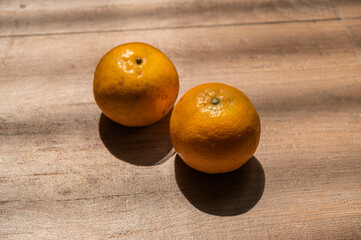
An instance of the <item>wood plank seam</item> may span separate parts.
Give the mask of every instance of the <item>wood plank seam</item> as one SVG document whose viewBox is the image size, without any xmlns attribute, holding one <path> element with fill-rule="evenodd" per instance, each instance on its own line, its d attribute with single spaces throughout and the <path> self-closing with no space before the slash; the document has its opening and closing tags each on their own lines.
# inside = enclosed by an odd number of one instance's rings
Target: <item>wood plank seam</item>
<svg viewBox="0 0 361 240">
<path fill-rule="evenodd" d="M 282 21 L 260 22 L 241 23 L 223 24 L 201 25 L 184 26 L 164 27 L 145 28 L 145 29 L 140 28 L 128 29 L 113 29 L 107 30 L 85 31 L 62 32 L 52 33 L 48 33 L 26 34 L 20 34 L 0 35 L 0 38 L 9 38 L 32 37 L 41 36 L 64 35 L 88 34 L 98 33 L 121 32 L 125 32 L 148 31 L 164 30 L 175 29 L 183 29 L 206 28 L 224 27 L 241 26 L 245 26 L 268 25 L 282 24 L 297 23 L 320 22 L 342 21 L 343 20 L 339 17 L 335 18 L 330 18 L 314 20 L 315 19 L 309 20 L 296 20 Z"/>
<path fill-rule="evenodd" d="M 343 17 L 343 19 L 350 20 L 356 20 L 361 19 L 361 17 Z"/>
</svg>

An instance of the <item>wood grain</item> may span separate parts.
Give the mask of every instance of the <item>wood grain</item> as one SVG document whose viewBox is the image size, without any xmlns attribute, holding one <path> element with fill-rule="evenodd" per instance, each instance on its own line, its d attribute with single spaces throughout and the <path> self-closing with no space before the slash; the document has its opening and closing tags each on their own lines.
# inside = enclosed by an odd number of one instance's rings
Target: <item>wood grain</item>
<svg viewBox="0 0 361 240">
<path fill-rule="evenodd" d="M 345 24 L 346 28 L 356 52 L 361 64 L 361 19 L 347 19 L 346 21 L 345 19 Z"/>
<path fill-rule="evenodd" d="M 1 2 L 0 22 L 1 36 L 10 36 L 63 33 L 75 32 L 114 31 L 136 29 L 187 27 L 254 23 L 265 22 L 292 21 L 340 18 L 339 13 L 335 4 L 330 0 L 280 0 L 276 1 L 266 0 L 249 0 L 245 1 L 229 0 L 222 1 L 216 0 L 207 1 L 191 0 L 185 2 L 180 0 L 160 0 L 118 1 L 114 0 L 103 2 L 94 0 L 85 2 L 81 0 L 61 2 L 56 0 L 46 1 L 20 1 L 5 0 Z"/>
<path fill-rule="evenodd" d="M 338 1 L 338 5 L 341 11 L 344 18 L 361 18 L 361 1 L 357 0 L 336 0 Z"/>
<path fill-rule="evenodd" d="M 361 217 L 361 140 L 361 65 L 341 19 L 329 21 L 143 30 L 118 32 L 51 35 L 0 38 L 0 53 L 0 202 L 0 239 L 139 239 L 361 239 Z M 103 116 L 95 104 L 92 94 L 92 76 L 97 62 L 104 53 L 115 45 L 132 41 L 143 41 L 158 47 L 170 57 L 179 72 L 181 84 L 180 96 L 197 84 L 214 81 L 227 83 L 240 89 L 248 95 L 260 113 L 262 124 L 261 142 L 254 158 L 242 168 L 232 174 L 215 176 L 200 174 L 186 167 L 177 155 L 173 155 L 168 131 L 169 117 L 150 127 L 130 129 L 114 124 Z M 3 5 L 10 8 L 14 4 L 4 1 Z M 57 4 L 50 1 L 43 9 Z M 357 29 L 350 31 L 357 36 Z"/>
</svg>

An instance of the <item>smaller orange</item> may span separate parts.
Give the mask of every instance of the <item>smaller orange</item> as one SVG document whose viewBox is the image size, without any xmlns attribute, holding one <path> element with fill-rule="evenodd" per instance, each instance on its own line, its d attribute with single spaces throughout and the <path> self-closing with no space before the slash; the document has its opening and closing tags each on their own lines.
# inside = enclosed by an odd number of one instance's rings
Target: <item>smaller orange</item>
<svg viewBox="0 0 361 240">
<path fill-rule="evenodd" d="M 112 120 L 120 124 L 133 127 L 150 125 L 163 118 L 172 108 L 178 95 L 179 87 L 179 83 L 177 71 L 173 64 L 166 55 L 156 48 L 144 43 L 133 42 L 117 46 L 104 55 L 97 65 L 94 76 L 93 87 L 93 91 L 96 102 L 99 107 L 106 116 Z"/>
<path fill-rule="evenodd" d="M 208 83 L 197 86 L 186 92 L 173 109 L 170 122 L 170 134 L 172 143 L 175 149 L 186 164 L 196 170 L 208 173 L 223 173 L 235 170 L 247 162 L 252 156 L 256 150 L 259 143 L 261 127 L 259 115 L 251 102 L 246 95 L 239 90 L 229 85 L 218 83 Z"/>
</svg>

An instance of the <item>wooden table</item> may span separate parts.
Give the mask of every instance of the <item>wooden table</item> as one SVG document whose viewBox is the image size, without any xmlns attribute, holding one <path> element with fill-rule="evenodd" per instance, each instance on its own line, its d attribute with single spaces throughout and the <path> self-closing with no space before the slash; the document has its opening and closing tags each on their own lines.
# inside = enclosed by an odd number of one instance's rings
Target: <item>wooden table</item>
<svg viewBox="0 0 361 240">
<path fill-rule="evenodd" d="M 188 1 L 174 0 L 76 1 L 1 0 L 0 8 L 0 239 L 281 239 L 361 239 L 361 1 L 307 0 L 271 0 L 243 1 L 232 0 Z M 230 174 L 212 175 L 201 174 L 188 168 L 174 152 L 169 137 L 169 116 L 152 126 L 144 128 L 126 128 L 115 124 L 102 115 L 94 101 L 92 93 L 93 73 L 97 62 L 106 51 L 119 44 L 138 40 L 154 45 L 167 54 L 176 66 L 180 77 L 180 96 L 197 84 L 209 82 L 222 82 L 239 88 L 250 97 L 260 114 L 262 123 L 261 141 L 255 156 L 242 168 Z"/>
</svg>

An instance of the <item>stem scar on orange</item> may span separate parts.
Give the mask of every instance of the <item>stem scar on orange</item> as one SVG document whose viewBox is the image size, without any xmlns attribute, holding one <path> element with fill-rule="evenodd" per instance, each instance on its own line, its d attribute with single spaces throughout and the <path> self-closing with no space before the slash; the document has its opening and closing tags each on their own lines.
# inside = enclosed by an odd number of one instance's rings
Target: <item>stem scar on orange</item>
<svg viewBox="0 0 361 240">
<path fill-rule="evenodd" d="M 171 140 L 175 149 L 187 165 L 196 170 L 208 173 L 223 173 L 235 170 L 247 162 L 253 155 L 259 143 L 261 127 L 259 115 L 251 102 L 246 95 L 239 90 L 229 85 L 218 83 L 207 83 L 195 87 L 186 92 L 176 105 L 173 110 L 170 121 L 170 132 Z"/>
<path fill-rule="evenodd" d="M 104 55 L 97 65 L 94 76 L 93 87 L 93 91 L 96 102 L 103 113 L 112 120 L 120 124 L 133 127 L 151 125 L 164 117 L 172 108 L 178 95 L 179 87 L 179 81 L 177 72 L 175 67 L 166 55 L 156 48 L 144 43 L 133 42 L 117 46 Z"/>
</svg>

